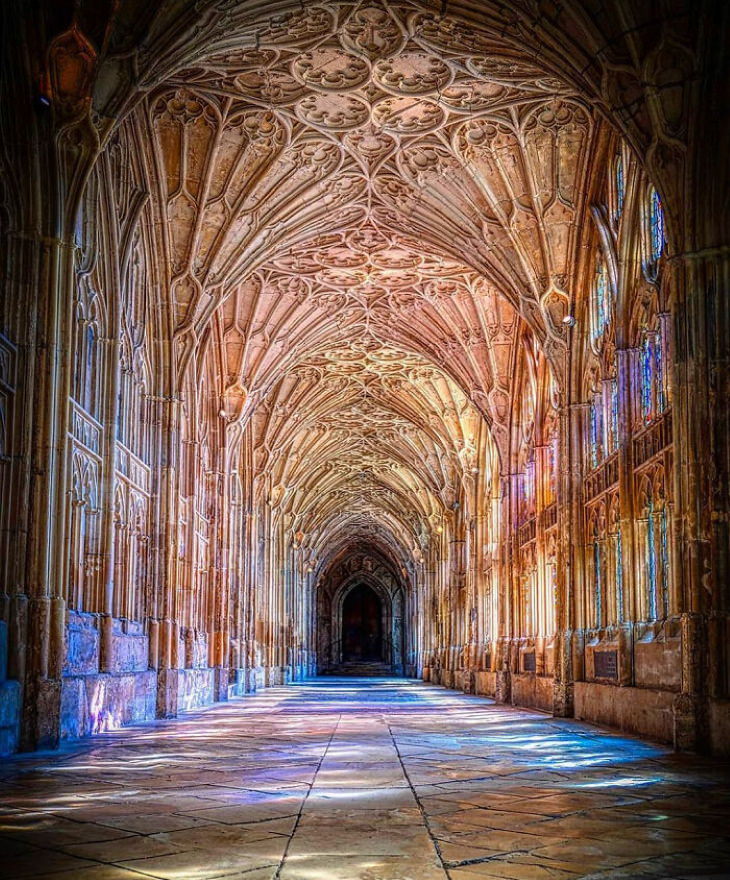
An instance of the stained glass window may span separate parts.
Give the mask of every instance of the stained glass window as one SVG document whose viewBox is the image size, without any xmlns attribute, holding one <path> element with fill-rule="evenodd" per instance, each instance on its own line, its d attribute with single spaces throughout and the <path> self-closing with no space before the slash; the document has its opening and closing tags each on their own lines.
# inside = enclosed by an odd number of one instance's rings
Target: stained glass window
<svg viewBox="0 0 730 880">
<path fill-rule="evenodd" d="M 526 512 L 529 516 L 534 511 L 535 491 L 535 466 L 534 461 L 529 461 L 526 467 L 525 482 L 525 499 L 527 507 Z"/>
<path fill-rule="evenodd" d="M 666 409 L 666 397 L 664 389 L 664 369 L 662 348 L 660 335 L 659 331 L 647 331 L 642 336 L 639 354 L 639 391 L 641 418 L 644 423 L 648 424 L 660 415 Z"/>
<path fill-rule="evenodd" d="M 593 546 L 594 584 L 595 618 L 595 625 L 600 627 L 602 619 L 602 592 L 601 551 L 601 546 L 598 539 L 594 539 Z"/>
<path fill-rule="evenodd" d="M 518 477 L 518 495 L 520 516 L 523 520 L 527 516 L 526 512 L 528 508 L 528 488 L 527 481 L 528 479 L 526 471 Z"/>
<path fill-rule="evenodd" d="M 650 196 L 649 213 L 650 258 L 652 262 L 657 262 L 663 253 L 665 245 L 665 231 L 664 216 L 660 198 L 656 190 L 652 188 Z"/>
<path fill-rule="evenodd" d="M 654 416 L 653 407 L 653 397 L 654 369 L 655 359 L 652 342 L 648 333 L 642 338 L 640 353 L 640 388 L 641 410 L 642 419 L 646 422 L 650 422 Z"/>
<path fill-rule="evenodd" d="M 616 204 L 616 220 L 619 219 L 623 209 L 625 194 L 625 182 L 623 161 L 620 155 L 616 158 L 615 167 L 615 182 Z"/>
<path fill-rule="evenodd" d="M 616 378 L 610 379 L 610 436 L 609 441 L 611 453 L 618 449 L 618 419 L 619 415 L 618 396 L 618 382 Z"/>
<path fill-rule="evenodd" d="M 663 355 L 660 336 L 657 332 L 653 338 L 654 371 L 653 384 L 655 396 L 657 414 L 663 412 L 665 408 L 664 381 L 663 372 Z"/>
<path fill-rule="evenodd" d="M 657 561 L 655 537 L 654 506 L 653 499 L 650 498 L 648 506 L 647 527 L 647 533 L 646 537 L 647 547 L 647 582 L 648 604 L 648 615 L 650 620 L 656 620 L 658 616 L 657 599 Z"/>
<path fill-rule="evenodd" d="M 660 523 L 661 556 L 662 564 L 662 594 L 663 616 L 668 616 L 669 610 L 669 574 L 670 570 L 668 540 L 667 515 L 666 507 L 661 510 Z"/>
<path fill-rule="evenodd" d="M 596 394 L 594 396 L 590 406 L 590 463 L 592 467 L 597 467 L 602 458 L 601 439 L 600 413 Z"/>
<path fill-rule="evenodd" d="M 624 617 L 623 577 L 622 562 L 623 553 L 622 546 L 621 533 L 619 528 L 616 535 L 615 581 L 616 587 L 617 619 L 619 623 L 623 621 Z"/>
<path fill-rule="evenodd" d="M 609 323 L 611 316 L 610 289 L 607 268 L 604 261 L 600 260 L 597 267 L 596 276 L 594 284 L 594 294 L 593 335 L 595 341 L 602 337 Z"/>
<path fill-rule="evenodd" d="M 85 373 L 83 389 L 84 396 L 83 403 L 84 407 L 90 412 L 94 413 L 96 401 L 95 399 L 96 369 L 96 335 L 93 325 L 89 324 L 86 328 L 86 344 Z"/>
</svg>

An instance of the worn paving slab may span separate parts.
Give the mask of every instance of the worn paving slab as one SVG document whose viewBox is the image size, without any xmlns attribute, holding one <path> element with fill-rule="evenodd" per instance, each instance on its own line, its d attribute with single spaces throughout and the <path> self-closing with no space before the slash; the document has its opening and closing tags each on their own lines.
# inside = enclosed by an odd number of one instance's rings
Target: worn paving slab
<svg viewBox="0 0 730 880">
<path fill-rule="evenodd" d="M 326 679 L 266 691 L 173 720 L 136 726 L 65 745 L 60 752 L 18 756 L 5 761 L 0 772 L 0 877 L 54 880 L 214 880 L 469 880 L 473 878 L 510 878 L 514 880 L 574 880 L 578 878 L 730 878 L 730 764 L 671 752 L 665 747 L 584 724 L 494 704 L 489 700 L 401 679 Z"/>
</svg>

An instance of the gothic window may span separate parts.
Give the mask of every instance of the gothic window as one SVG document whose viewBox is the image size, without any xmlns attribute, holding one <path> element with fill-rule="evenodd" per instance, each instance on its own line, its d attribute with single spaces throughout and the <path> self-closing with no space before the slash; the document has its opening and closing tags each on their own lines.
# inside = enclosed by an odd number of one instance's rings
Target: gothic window
<svg viewBox="0 0 730 880">
<path fill-rule="evenodd" d="M 536 376 L 537 370 L 531 345 L 527 340 L 523 350 L 522 386 L 519 407 L 519 418 L 517 438 L 517 470 L 519 475 L 518 490 L 518 516 L 521 523 L 535 515 L 536 493 L 535 443 L 536 415 Z"/>
<path fill-rule="evenodd" d="M 616 158 L 614 164 L 614 219 L 617 224 L 620 219 L 623 209 L 625 197 L 625 172 L 623 158 L 620 153 Z"/>
<path fill-rule="evenodd" d="M 78 215 L 75 230 L 74 268 L 75 272 L 72 397 L 86 412 L 98 418 L 99 393 L 102 386 L 100 347 L 99 340 L 104 334 L 104 304 L 101 294 L 99 260 L 100 233 L 99 210 L 99 190 L 97 172 L 90 177 Z"/>
<path fill-rule="evenodd" d="M 618 390 L 615 348 L 615 294 L 605 254 L 599 251 L 590 294 L 589 322 L 590 328 L 586 341 L 587 359 L 587 394 L 588 412 L 586 462 L 589 469 L 597 468 L 608 457 L 615 452 L 618 446 Z"/>
<path fill-rule="evenodd" d="M 128 577 L 128 533 L 126 487 L 124 483 L 119 482 L 116 487 L 113 512 L 114 532 L 114 580 L 113 613 L 115 617 L 124 617 L 124 599 Z"/>
<path fill-rule="evenodd" d="M 660 329 L 644 328 L 642 332 L 639 353 L 639 396 L 641 419 L 645 424 L 652 422 L 665 410 L 664 375 L 664 366 Z"/>
<path fill-rule="evenodd" d="M 589 513 L 588 529 L 587 568 L 589 575 L 590 590 L 586 624 L 590 627 L 599 627 L 605 624 L 605 594 L 606 590 L 605 577 L 605 516 L 603 512 L 603 503 L 594 506 Z"/>
<path fill-rule="evenodd" d="M 136 492 L 127 490 L 120 485 L 117 490 L 114 509 L 115 537 L 115 584 L 113 612 L 115 616 L 142 622 L 146 613 L 147 567 L 147 545 L 148 539 L 146 498 Z"/>
<path fill-rule="evenodd" d="M 643 574 L 643 601 L 646 620 L 664 619 L 669 613 L 671 568 L 670 563 L 667 512 L 664 490 L 664 474 L 662 468 L 657 468 L 653 475 L 645 475 L 641 478 L 640 489 L 639 555 Z"/>
<path fill-rule="evenodd" d="M 651 282 L 656 282 L 659 276 L 660 263 L 666 248 L 666 237 L 665 220 L 662 203 L 659 194 L 652 186 L 647 193 L 643 208 L 643 228 L 641 232 L 642 239 L 643 267 L 646 278 Z"/>
<path fill-rule="evenodd" d="M 75 401 L 89 414 L 97 416 L 100 379 L 98 297 L 83 284 L 77 289 L 75 319 L 73 388 L 72 395 Z"/>
<path fill-rule="evenodd" d="M 534 542 L 524 546 L 521 554 L 522 590 L 522 605 L 523 635 L 530 637 L 540 634 L 542 627 L 540 600 Z"/>
<path fill-rule="evenodd" d="M 141 496 L 135 493 L 132 499 L 130 515 L 130 520 L 132 556 L 132 563 L 130 567 L 130 580 L 127 603 L 127 613 L 130 619 L 143 620 L 147 610 L 147 586 L 148 544 L 147 511 L 146 500 Z"/>
<path fill-rule="evenodd" d="M 658 292 L 652 289 L 649 300 L 640 305 L 634 326 L 633 337 L 635 341 L 635 361 L 634 424 L 637 429 L 652 423 L 666 411 L 669 405 L 665 362 L 666 348 L 662 324 L 658 311 Z"/>
<path fill-rule="evenodd" d="M 604 412 L 603 389 L 597 370 L 593 370 L 589 386 L 587 464 L 589 470 L 598 467 L 606 457 L 606 449 L 604 439 Z"/>
<path fill-rule="evenodd" d="M 647 594 L 648 614 L 649 619 L 654 620 L 658 618 L 657 584 L 657 577 L 656 526 L 654 502 L 653 498 L 650 494 L 647 500 L 645 513 L 647 526 L 646 527 Z"/>
<path fill-rule="evenodd" d="M 608 435 L 608 448 L 611 453 L 615 452 L 618 448 L 619 440 L 619 403 L 618 380 L 614 375 L 608 382 L 609 410 Z"/>
<path fill-rule="evenodd" d="M 623 560 L 623 551 L 620 527 L 620 518 L 619 497 L 616 493 L 611 500 L 609 514 L 608 537 L 610 556 L 610 565 L 612 580 L 612 590 L 615 601 L 612 616 L 612 620 L 620 624 L 624 618 Z"/>
<path fill-rule="evenodd" d="M 667 617 L 669 606 L 669 559 L 667 513 L 666 506 L 663 505 L 659 514 L 659 533 L 660 557 L 662 572 L 661 584 L 662 590 L 661 600 L 663 616 Z"/>
<path fill-rule="evenodd" d="M 556 500 L 557 492 L 558 446 L 559 441 L 558 422 L 558 415 L 553 392 L 553 385 L 552 380 L 549 384 L 549 392 L 544 401 L 545 410 L 543 414 L 542 425 L 542 442 L 545 449 L 544 467 L 542 477 L 542 489 L 543 505 L 548 506 Z"/>
<path fill-rule="evenodd" d="M 612 318 L 612 300 L 611 287 L 606 262 L 602 257 L 598 262 L 593 285 L 592 298 L 592 334 L 594 343 L 599 343 L 605 333 Z"/>
<path fill-rule="evenodd" d="M 149 461 L 149 444 L 148 440 L 149 420 L 147 391 L 149 383 L 147 378 L 148 372 L 140 350 L 133 356 L 128 337 L 124 334 L 122 340 L 120 381 L 119 386 L 119 416 L 116 439 L 144 461 Z"/>
<path fill-rule="evenodd" d="M 70 563 L 70 575 L 65 597 L 70 608 L 79 611 L 101 611 L 98 589 L 98 569 L 100 558 L 98 552 L 98 477 L 96 464 L 80 452 L 76 452 L 72 459 L 72 479 L 71 502 L 68 509 L 68 524 Z"/>
<path fill-rule="evenodd" d="M 543 622 L 541 634 L 547 636 L 552 636 L 556 628 L 557 584 L 557 542 L 554 534 L 547 542 L 546 555 L 545 577 L 546 581 L 545 586 Z"/>
<path fill-rule="evenodd" d="M 651 261 L 654 263 L 658 262 L 663 253 L 665 246 L 665 227 L 663 210 L 660 198 L 656 190 L 651 188 L 649 198 L 649 209 L 648 213 L 650 252 L 649 253 Z"/>
</svg>

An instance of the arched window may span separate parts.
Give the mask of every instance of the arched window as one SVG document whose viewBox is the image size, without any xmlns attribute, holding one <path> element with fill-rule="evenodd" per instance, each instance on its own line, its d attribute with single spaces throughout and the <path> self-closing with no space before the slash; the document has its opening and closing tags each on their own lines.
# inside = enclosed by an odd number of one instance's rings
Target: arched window
<svg viewBox="0 0 730 880">
<path fill-rule="evenodd" d="M 536 489 L 535 456 L 535 420 L 536 416 L 535 381 L 532 365 L 528 365 L 528 359 L 525 355 L 525 366 L 523 391 L 520 403 L 520 420 L 517 453 L 517 468 L 520 475 L 518 495 L 519 517 L 521 523 L 535 515 Z"/>
<path fill-rule="evenodd" d="M 588 397 L 588 443 L 586 447 L 586 464 L 589 469 L 597 468 L 606 457 L 606 451 L 604 439 L 604 405 L 602 384 L 597 366 L 593 370 L 589 378 Z"/>
<path fill-rule="evenodd" d="M 609 416 L 607 445 L 610 453 L 614 452 L 618 449 L 619 441 L 619 407 L 618 378 L 614 376 L 608 380 L 609 410 Z"/>
<path fill-rule="evenodd" d="M 644 327 L 641 332 L 639 351 L 639 360 L 638 383 L 640 415 L 642 423 L 649 424 L 665 411 L 666 405 L 664 366 L 661 333 L 658 327 Z"/>
<path fill-rule="evenodd" d="M 600 258 L 597 265 L 592 294 L 592 312 L 591 316 L 592 330 L 592 335 L 594 342 L 598 342 L 604 335 L 609 324 L 612 319 L 612 301 L 608 271 L 605 260 Z"/>
<path fill-rule="evenodd" d="M 590 329 L 586 336 L 586 386 L 588 410 L 586 461 L 589 468 L 596 468 L 618 449 L 618 389 L 615 344 L 616 334 L 615 330 L 616 318 L 615 292 L 609 269 L 606 253 L 599 246 L 597 254 L 589 301 L 589 319 Z"/>
<path fill-rule="evenodd" d="M 546 452 L 542 477 L 542 497 L 544 506 L 548 506 L 556 500 L 557 487 L 559 429 L 557 403 L 554 382 L 551 375 L 543 394 L 542 414 L 541 439 Z"/>
<path fill-rule="evenodd" d="M 648 218 L 649 248 L 649 253 L 650 261 L 655 264 L 658 262 L 664 251 L 665 245 L 665 230 L 664 215 L 660 197 L 656 190 L 652 187 L 649 195 Z"/>
<path fill-rule="evenodd" d="M 99 356 L 99 322 L 98 309 L 99 301 L 97 295 L 82 281 L 77 287 L 75 317 L 74 348 L 74 364 L 72 394 L 75 401 L 87 412 L 98 418 L 101 358 Z"/>
<path fill-rule="evenodd" d="M 80 452 L 75 452 L 72 459 L 72 483 L 68 513 L 68 527 L 70 562 L 69 580 L 64 593 L 69 608 L 80 611 L 101 611 L 101 598 L 98 587 L 99 558 L 98 551 L 98 465 Z"/>
<path fill-rule="evenodd" d="M 625 197 L 625 175 L 623 159 L 620 153 L 616 158 L 614 164 L 614 220 L 617 224 L 620 219 L 623 209 Z"/>
<path fill-rule="evenodd" d="M 605 607 L 605 539 L 606 525 L 602 502 L 593 507 L 589 513 L 588 524 L 587 567 L 590 583 L 589 606 L 587 610 L 586 626 L 599 627 L 604 625 Z"/>
<path fill-rule="evenodd" d="M 608 540 L 611 559 L 610 564 L 613 582 L 613 591 L 615 599 L 613 618 L 616 623 L 621 623 L 624 618 L 623 564 L 623 551 L 620 527 L 620 512 L 619 497 L 616 492 L 611 499 L 610 504 L 608 530 Z"/>
<path fill-rule="evenodd" d="M 641 513 L 640 543 L 639 541 L 641 569 L 644 574 L 644 593 L 645 613 L 648 620 L 664 619 L 669 613 L 670 587 L 670 562 L 667 509 L 664 488 L 664 473 L 662 468 L 657 468 L 653 474 L 645 474 L 641 480 L 639 496 Z"/>
</svg>

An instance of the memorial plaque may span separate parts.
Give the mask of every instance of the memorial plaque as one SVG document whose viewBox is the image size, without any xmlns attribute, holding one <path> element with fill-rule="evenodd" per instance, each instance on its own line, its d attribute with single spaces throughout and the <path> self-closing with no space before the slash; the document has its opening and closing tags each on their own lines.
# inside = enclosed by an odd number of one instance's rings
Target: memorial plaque
<svg viewBox="0 0 730 880">
<path fill-rule="evenodd" d="M 598 651 L 594 652 L 594 674 L 596 678 L 617 679 L 618 675 L 618 667 L 617 650 L 610 651 Z"/>
<path fill-rule="evenodd" d="M 523 656 L 523 672 L 536 672 L 536 657 L 535 653 L 525 653 Z"/>
</svg>

